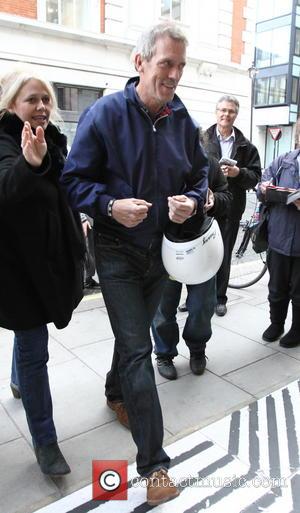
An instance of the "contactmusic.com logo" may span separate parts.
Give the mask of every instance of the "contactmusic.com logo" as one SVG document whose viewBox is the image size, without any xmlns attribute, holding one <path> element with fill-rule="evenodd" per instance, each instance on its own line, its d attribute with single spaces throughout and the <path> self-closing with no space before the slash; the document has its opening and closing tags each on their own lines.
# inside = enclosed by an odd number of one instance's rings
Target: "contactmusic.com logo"
<svg viewBox="0 0 300 513">
<path fill-rule="evenodd" d="M 93 460 L 92 464 L 93 472 L 93 500 L 105 501 L 112 500 L 127 500 L 127 478 L 128 460 Z"/>
</svg>

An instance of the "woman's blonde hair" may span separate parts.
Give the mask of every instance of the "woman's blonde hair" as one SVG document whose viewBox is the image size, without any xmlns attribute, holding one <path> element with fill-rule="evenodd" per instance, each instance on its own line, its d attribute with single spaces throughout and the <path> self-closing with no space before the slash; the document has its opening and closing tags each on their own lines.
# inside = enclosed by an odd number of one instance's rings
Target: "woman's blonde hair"
<svg viewBox="0 0 300 513">
<path fill-rule="evenodd" d="M 0 78 L 0 118 L 11 108 L 23 86 L 30 80 L 36 80 L 40 82 L 47 91 L 50 97 L 51 105 L 50 122 L 55 123 L 60 122 L 62 119 L 59 113 L 57 102 L 53 86 L 46 78 L 31 68 L 15 68 Z"/>
</svg>

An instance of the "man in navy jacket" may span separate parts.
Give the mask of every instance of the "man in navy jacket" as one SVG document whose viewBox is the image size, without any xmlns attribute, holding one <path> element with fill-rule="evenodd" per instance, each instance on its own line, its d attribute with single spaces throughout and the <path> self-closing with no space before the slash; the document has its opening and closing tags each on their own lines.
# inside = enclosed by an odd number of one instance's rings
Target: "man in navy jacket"
<svg viewBox="0 0 300 513">
<path fill-rule="evenodd" d="M 161 259 L 161 245 L 162 235 L 169 220 L 180 224 L 193 215 L 202 216 L 207 190 L 207 160 L 198 142 L 197 130 L 185 107 L 174 93 L 185 66 L 187 39 L 174 24 L 160 24 L 142 35 L 136 49 L 134 65 L 140 76 L 130 80 L 123 91 L 103 97 L 85 111 L 80 120 L 76 136 L 65 167 L 63 181 L 72 207 L 94 218 L 96 264 L 103 295 L 115 337 L 115 345 L 112 366 L 106 381 L 107 404 L 115 411 L 120 422 L 129 426 L 138 449 L 137 468 L 141 476 L 156 480 L 148 480 L 147 500 L 150 505 L 157 505 L 178 495 L 178 490 L 167 474 L 170 460 L 163 448 L 163 422 L 151 359 L 152 345 L 149 330 L 167 277 Z"/>
</svg>

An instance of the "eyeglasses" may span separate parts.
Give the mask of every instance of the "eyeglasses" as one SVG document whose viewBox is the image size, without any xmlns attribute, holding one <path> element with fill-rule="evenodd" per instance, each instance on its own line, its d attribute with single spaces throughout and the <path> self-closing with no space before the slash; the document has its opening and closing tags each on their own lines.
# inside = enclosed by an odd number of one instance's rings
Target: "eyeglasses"
<svg viewBox="0 0 300 513">
<path fill-rule="evenodd" d="M 217 110 L 221 112 L 223 114 L 235 115 L 236 113 L 236 111 L 235 110 L 222 108 L 223 109 L 217 108 Z"/>
</svg>

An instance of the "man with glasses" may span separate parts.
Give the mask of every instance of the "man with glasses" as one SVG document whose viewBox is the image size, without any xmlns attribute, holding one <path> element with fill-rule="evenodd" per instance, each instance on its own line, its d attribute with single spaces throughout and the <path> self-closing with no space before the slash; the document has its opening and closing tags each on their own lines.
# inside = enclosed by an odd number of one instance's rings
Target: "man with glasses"
<svg viewBox="0 0 300 513">
<path fill-rule="evenodd" d="M 260 179 L 261 175 L 261 169 L 260 158 L 256 147 L 244 136 L 242 132 L 235 127 L 234 123 L 239 111 L 239 102 L 234 96 L 224 95 L 219 100 L 216 107 L 216 111 L 217 123 L 211 126 L 206 132 L 206 149 L 209 155 L 216 157 L 219 161 L 222 157 L 232 159 L 237 162 L 233 165 L 221 165 L 222 172 L 227 178 L 229 191 L 232 193 L 233 199 L 227 218 L 222 230 L 222 234 L 224 243 L 224 257 L 222 265 L 217 275 L 217 301 L 215 313 L 220 316 L 224 316 L 227 311 L 227 297 L 226 293 L 230 274 L 231 256 L 236 239 L 239 227 L 239 223 L 245 209 L 246 203 L 246 191 L 254 187 Z"/>
</svg>

